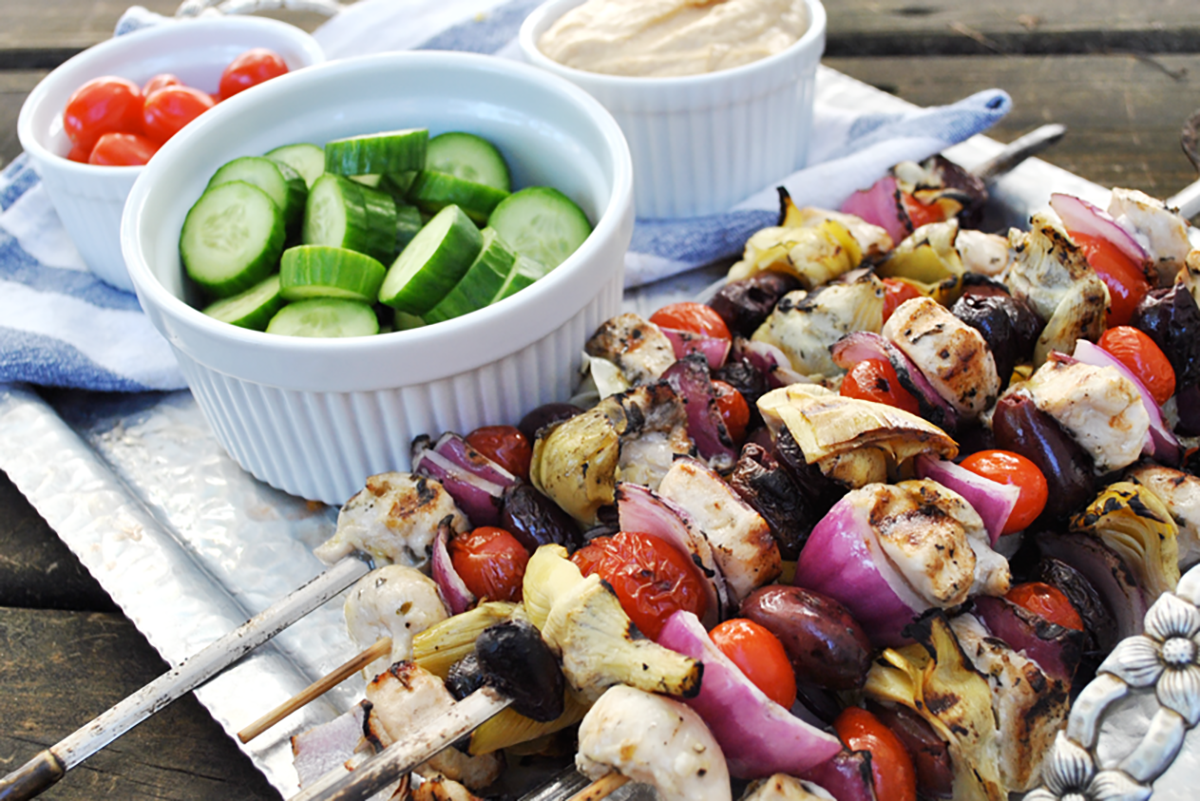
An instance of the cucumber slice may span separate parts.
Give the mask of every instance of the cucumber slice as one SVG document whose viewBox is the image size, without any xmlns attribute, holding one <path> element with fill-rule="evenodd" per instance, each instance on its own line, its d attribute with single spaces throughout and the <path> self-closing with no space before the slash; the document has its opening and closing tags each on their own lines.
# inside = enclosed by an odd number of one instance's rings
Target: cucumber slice
<svg viewBox="0 0 1200 801">
<path fill-rule="evenodd" d="M 543 265 L 526 257 L 518 255 L 512 269 L 501 287 L 491 302 L 494 303 L 504 299 L 531 285 L 537 280 L 545 275 L 548 271 Z"/>
<path fill-rule="evenodd" d="M 394 313 L 394 319 L 393 326 L 395 330 L 409 330 L 422 327 L 427 324 L 420 316 L 408 314 L 397 310 Z"/>
<path fill-rule="evenodd" d="M 241 157 L 228 162 L 217 170 L 208 183 L 208 189 L 231 181 L 242 181 L 256 186 L 268 194 L 283 212 L 286 226 L 290 229 L 299 224 L 303 214 L 308 190 L 305 182 L 298 172 L 286 164 L 264 157 Z"/>
<path fill-rule="evenodd" d="M 311 188 L 313 183 L 325 170 L 325 160 L 323 148 L 311 143 L 297 143 L 279 147 L 267 152 L 264 157 L 280 163 L 286 164 L 295 170 L 305 181 L 307 187 Z"/>
<path fill-rule="evenodd" d="M 396 239 L 397 221 L 397 207 L 394 198 L 385 192 L 363 186 L 361 191 L 368 224 L 368 239 L 364 251 L 386 264 L 390 263 L 399 252 Z"/>
<path fill-rule="evenodd" d="M 372 257 L 347 249 L 316 245 L 302 245 L 285 250 L 281 258 L 280 275 L 282 297 L 289 301 L 297 301 L 317 297 L 332 297 L 374 303 L 386 271 L 384 265 Z"/>
<path fill-rule="evenodd" d="M 288 304 L 272 318 L 266 329 L 266 333 L 305 337 L 351 337 L 373 335 L 379 332 L 378 320 L 372 307 L 368 303 L 338 298 L 315 298 Z"/>
<path fill-rule="evenodd" d="M 350 179 L 370 188 L 378 188 L 381 182 L 383 176 L 380 174 L 370 174 L 366 175 L 354 175 L 348 177 L 352 178 Z"/>
<path fill-rule="evenodd" d="M 226 323 L 245 328 L 262 331 L 277 311 L 284 306 L 285 301 L 280 292 L 280 276 L 276 274 L 245 291 L 233 296 L 216 301 L 204 309 L 204 313 Z"/>
<path fill-rule="evenodd" d="M 503 157 L 492 143 L 476 135 L 463 132 L 449 132 L 438 135 L 429 141 L 426 157 L 425 169 L 451 174 L 461 179 L 490 186 L 505 192 L 511 191 L 511 181 L 509 169 Z"/>
<path fill-rule="evenodd" d="M 383 174 L 378 188 L 389 193 L 399 202 L 404 201 L 419 171 L 404 171 L 406 172 L 388 173 Z"/>
<path fill-rule="evenodd" d="M 494 229 L 487 228 L 482 231 L 482 249 L 460 281 L 428 312 L 421 316 L 428 324 L 450 319 L 482 308 L 490 303 L 504 284 L 516 261 L 516 256 L 500 239 Z"/>
<path fill-rule="evenodd" d="M 398 204 L 396 206 L 396 252 L 398 253 L 404 249 L 422 227 L 425 221 L 420 212 L 415 206 Z"/>
<path fill-rule="evenodd" d="M 591 224 L 579 206 L 557 190 L 550 187 L 530 187 L 514 193 L 501 202 L 489 216 L 487 224 L 495 229 L 517 253 L 540 263 L 550 270 L 557 266 L 575 251 L 591 232 Z"/>
<path fill-rule="evenodd" d="M 429 137 L 427 129 L 406 129 L 331 140 L 325 144 L 325 171 L 348 176 L 400 172 L 423 169 Z"/>
<path fill-rule="evenodd" d="M 409 314 L 423 315 L 435 306 L 462 278 L 482 249 L 482 236 L 479 230 L 460 208 L 452 205 L 442 210 L 428 222 L 401 253 L 389 269 L 379 293 L 379 301 Z"/>
<path fill-rule="evenodd" d="M 389 196 L 358 184 L 342 176 L 327 173 L 318 178 L 308 196 L 301 239 L 303 244 L 322 245 L 345 248 L 367 254 L 383 262 L 390 262 L 395 252 L 395 236 L 396 228 L 394 203 Z M 393 203 L 390 217 L 385 203 Z"/>
<path fill-rule="evenodd" d="M 486 224 L 489 216 L 499 203 L 509 196 L 507 192 L 487 185 L 462 179 L 450 174 L 431 170 L 424 170 L 417 177 L 408 194 L 408 199 L 422 211 L 433 214 L 450 205 L 457 205 L 473 220 L 480 225 Z"/>
<path fill-rule="evenodd" d="M 282 251 L 285 238 L 283 214 L 278 205 L 261 189 L 242 180 L 216 185 L 205 191 L 189 211 L 182 227 L 179 246 L 181 258 L 188 276 L 215 297 L 228 297 L 255 286 L 274 271 Z"/>
</svg>

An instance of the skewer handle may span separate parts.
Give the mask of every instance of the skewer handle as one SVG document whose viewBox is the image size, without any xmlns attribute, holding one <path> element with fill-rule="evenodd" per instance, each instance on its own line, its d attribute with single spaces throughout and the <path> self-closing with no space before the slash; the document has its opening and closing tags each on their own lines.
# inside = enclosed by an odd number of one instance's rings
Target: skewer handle
<svg viewBox="0 0 1200 801">
<path fill-rule="evenodd" d="M 22 767 L 0 780 L 0 801 L 24 801 L 35 797 L 59 781 L 65 775 L 66 770 L 54 754 L 48 749 L 39 753 Z"/>
<path fill-rule="evenodd" d="M 972 169 L 972 172 L 982 180 L 987 182 L 1013 169 L 1025 160 L 1033 156 L 1062 139 L 1066 132 L 1066 127 L 1060 124 L 1048 124 L 1039 127 L 1013 141 L 994 157 Z"/>
</svg>

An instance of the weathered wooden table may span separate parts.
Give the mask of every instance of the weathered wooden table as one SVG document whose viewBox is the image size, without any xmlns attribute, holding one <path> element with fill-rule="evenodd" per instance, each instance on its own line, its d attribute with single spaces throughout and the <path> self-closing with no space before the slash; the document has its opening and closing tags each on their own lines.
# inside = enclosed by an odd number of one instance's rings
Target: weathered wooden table
<svg viewBox="0 0 1200 801">
<path fill-rule="evenodd" d="M 989 134 L 1005 142 L 1045 122 L 1065 123 L 1070 133 L 1045 159 L 1100 184 L 1133 187 L 1161 197 L 1172 194 L 1197 177 L 1178 145 L 1180 125 L 1200 103 L 1200 9 L 1193 0 L 1075 0 L 1054 4 L 1031 0 L 879 0 L 828 2 L 829 30 L 826 64 L 920 105 L 943 104 L 984 88 L 999 86 L 1013 95 L 1013 112 Z M 0 472 L 0 773 L 7 772 L 166 669 L 164 663 L 9 481 Z M 49 799 L 140 798 L 195 799 L 268 799 L 280 797 L 190 695 L 82 765 L 44 796 Z M 15 122 L 24 97 L 47 71 L 76 52 L 107 37 L 127 3 L 120 0 L 2 0 L 0 18 L 0 165 L 19 154 Z M 281 12 L 280 16 L 312 31 L 321 17 Z M 177 0 L 141 0 L 150 9 L 171 14 Z"/>
</svg>

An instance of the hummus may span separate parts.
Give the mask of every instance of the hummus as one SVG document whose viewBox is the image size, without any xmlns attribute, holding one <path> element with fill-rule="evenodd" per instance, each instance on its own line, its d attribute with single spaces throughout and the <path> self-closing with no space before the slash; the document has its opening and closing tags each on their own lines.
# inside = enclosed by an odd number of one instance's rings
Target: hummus
<svg viewBox="0 0 1200 801">
<path fill-rule="evenodd" d="M 539 39 L 538 46 L 547 57 L 574 69 L 623 76 L 660 77 L 691 75 L 729 69 L 773 55 L 794 44 L 809 26 L 804 0 L 716 0 L 707 3 L 700 0 L 589 0 L 563 15 Z"/>
</svg>

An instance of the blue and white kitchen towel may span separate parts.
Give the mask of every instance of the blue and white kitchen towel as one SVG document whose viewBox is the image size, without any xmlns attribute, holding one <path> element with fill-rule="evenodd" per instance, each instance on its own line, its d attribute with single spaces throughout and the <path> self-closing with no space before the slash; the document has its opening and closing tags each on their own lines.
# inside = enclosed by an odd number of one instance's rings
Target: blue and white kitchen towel
<svg viewBox="0 0 1200 801">
<path fill-rule="evenodd" d="M 111 391 L 136 391 L 185 387 L 169 347 L 140 310 L 136 296 L 110 287 L 89 274 L 62 228 L 35 172 L 22 155 L 0 173 L 0 380 Z M 855 189 L 867 187 L 897 161 L 923 159 L 989 128 L 1009 111 L 1011 100 L 1000 90 L 983 91 L 946 107 L 916 108 L 822 67 L 818 77 L 809 167 L 772 184 L 726 213 L 684 220 L 638 220 L 626 266 L 626 286 L 640 285 L 738 253 L 751 233 L 776 221 L 779 209 L 775 185 L 785 185 L 799 206 L 837 207 Z M 362 0 L 346 8 L 314 33 L 330 60 L 389 50 L 420 48 L 470 51 L 515 58 L 514 40 L 521 21 L 541 0 Z M 131 9 L 118 25 L 118 34 L 163 20 L 143 9 Z"/>
</svg>

